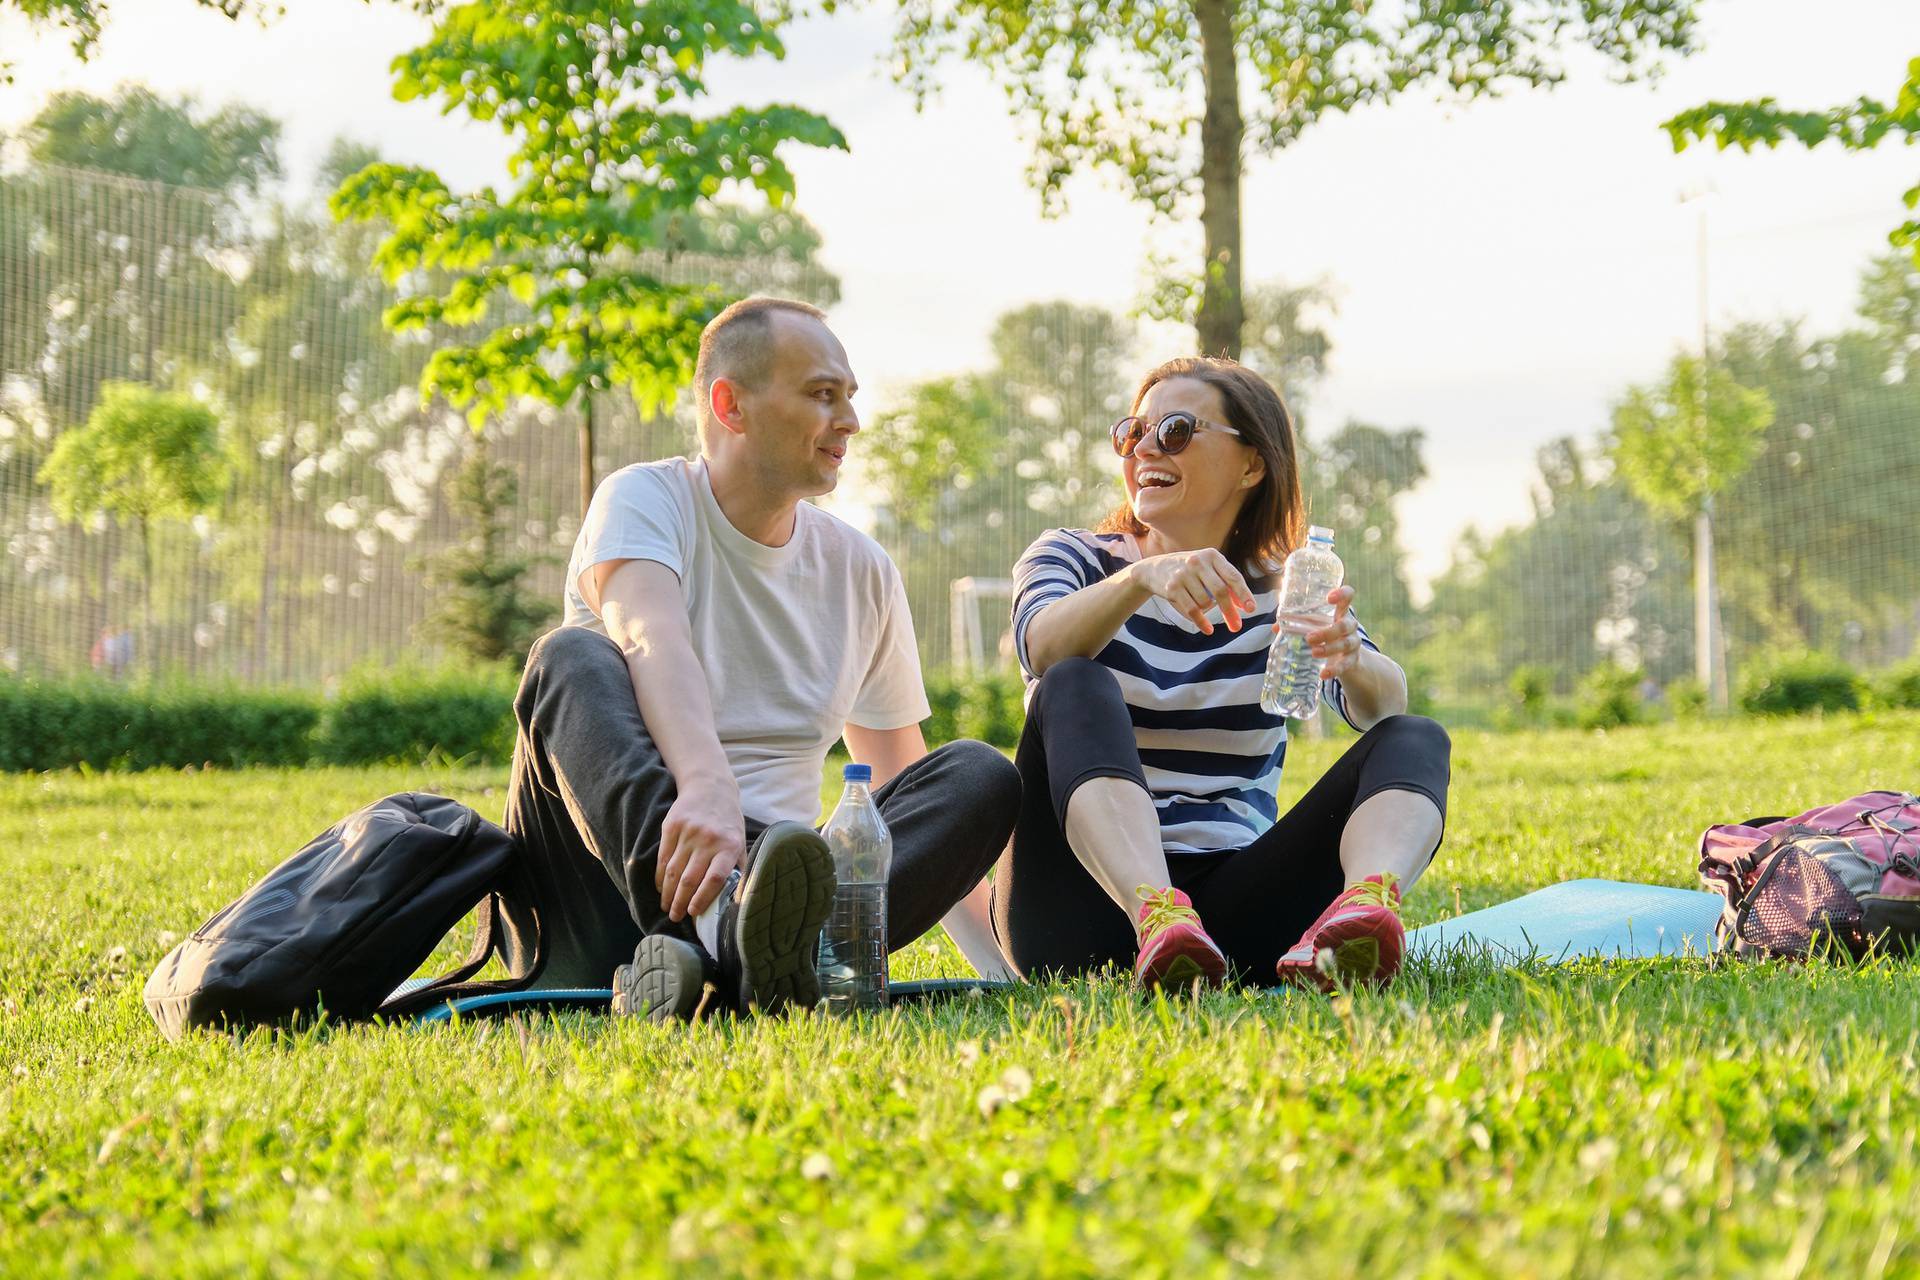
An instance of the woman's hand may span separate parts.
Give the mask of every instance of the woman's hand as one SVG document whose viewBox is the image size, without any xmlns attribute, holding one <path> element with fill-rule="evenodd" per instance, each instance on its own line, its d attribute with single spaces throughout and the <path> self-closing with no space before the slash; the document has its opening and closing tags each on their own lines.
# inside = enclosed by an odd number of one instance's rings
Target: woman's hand
<svg viewBox="0 0 1920 1280">
<path fill-rule="evenodd" d="M 1206 615 L 1211 606 L 1219 605 L 1228 631 L 1238 632 L 1243 617 L 1253 612 L 1256 604 L 1244 577 L 1221 552 L 1212 548 L 1150 556 L 1133 564 L 1126 572 L 1150 595 L 1166 600 L 1180 613 L 1193 621 L 1203 634 L 1211 635 L 1214 627 Z"/>
<path fill-rule="evenodd" d="M 1358 661 L 1362 648 L 1357 621 L 1350 614 L 1350 605 L 1355 593 L 1352 587 L 1344 585 L 1329 593 L 1328 602 L 1334 606 L 1334 617 L 1326 627 L 1307 633 L 1310 652 L 1323 661 L 1321 679 L 1337 679 L 1351 669 Z"/>
</svg>

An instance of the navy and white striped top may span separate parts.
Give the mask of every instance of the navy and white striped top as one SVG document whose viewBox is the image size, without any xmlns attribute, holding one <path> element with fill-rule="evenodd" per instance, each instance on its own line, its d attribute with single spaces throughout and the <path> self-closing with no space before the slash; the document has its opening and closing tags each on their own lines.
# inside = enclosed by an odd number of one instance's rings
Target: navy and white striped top
<svg viewBox="0 0 1920 1280">
<path fill-rule="evenodd" d="M 1285 719 L 1261 710 L 1259 698 L 1277 604 L 1277 576 L 1269 590 L 1255 592 L 1256 611 L 1235 634 L 1224 627 L 1217 607 L 1209 616 L 1216 629 L 1208 636 L 1159 597 L 1149 598 L 1094 658 L 1115 674 L 1130 713 L 1146 779 L 1160 818 L 1163 846 L 1168 855 L 1201 854 L 1242 847 L 1269 829 L 1277 819 L 1277 789 L 1286 747 Z M 1016 566 L 1012 624 L 1016 651 L 1031 696 L 1035 678 L 1027 651 L 1026 632 L 1034 617 L 1046 606 L 1119 571 L 1142 555 L 1133 535 L 1052 529 L 1033 542 Z M 1339 680 L 1321 683 L 1325 704 L 1353 725 Z M 1378 651 L 1361 628 L 1362 644 Z"/>
</svg>

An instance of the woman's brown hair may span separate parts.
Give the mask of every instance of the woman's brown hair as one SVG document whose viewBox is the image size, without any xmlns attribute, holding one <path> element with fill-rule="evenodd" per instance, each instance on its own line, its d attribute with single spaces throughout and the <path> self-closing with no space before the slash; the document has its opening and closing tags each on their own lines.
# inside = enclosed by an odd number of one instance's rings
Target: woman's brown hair
<svg viewBox="0 0 1920 1280">
<path fill-rule="evenodd" d="M 1252 580 L 1268 579 L 1304 537 L 1305 517 L 1292 418 L 1281 396 L 1263 377 L 1236 361 L 1204 357 L 1181 357 L 1166 362 L 1146 374 L 1134 395 L 1130 412 L 1136 413 L 1148 392 L 1158 383 L 1176 378 L 1193 378 L 1216 389 L 1226 406 L 1226 425 L 1240 431 L 1242 442 L 1258 451 L 1264 463 L 1264 476 L 1243 501 L 1239 515 L 1221 551 Z M 1144 535 L 1147 531 L 1127 502 L 1101 521 L 1098 532 Z"/>
</svg>

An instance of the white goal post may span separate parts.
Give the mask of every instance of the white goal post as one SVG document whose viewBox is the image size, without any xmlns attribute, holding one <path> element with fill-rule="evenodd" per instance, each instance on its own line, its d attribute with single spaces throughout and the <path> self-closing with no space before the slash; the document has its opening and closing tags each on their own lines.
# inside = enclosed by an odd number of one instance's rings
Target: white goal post
<svg viewBox="0 0 1920 1280">
<path fill-rule="evenodd" d="M 985 670 L 995 666 L 994 656 L 987 654 L 981 622 L 981 606 L 987 602 L 998 601 L 1011 602 L 1014 589 L 1013 579 L 968 577 L 953 579 L 950 585 L 950 622 L 951 663 L 959 671 Z"/>
</svg>

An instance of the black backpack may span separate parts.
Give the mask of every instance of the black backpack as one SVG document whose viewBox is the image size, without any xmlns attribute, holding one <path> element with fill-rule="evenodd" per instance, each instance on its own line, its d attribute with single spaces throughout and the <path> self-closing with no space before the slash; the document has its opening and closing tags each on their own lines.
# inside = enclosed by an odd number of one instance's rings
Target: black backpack
<svg viewBox="0 0 1920 1280">
<path fill-rule="evenodd" d="M 544 962 L 535 910 L 515 910 L 518 927 L 507 923 L 506 900 L 531 908 L 532 898 L 516 839 L 455 800 L 426 793 L 404 793 L 380 799 L 331 826 L 204 924 L 164 958 L 145 985 L 144 1001 L 163 1034 L 176 1040 L 189 1028 L 277 1024 L 325 1013 L 332 1019 L 409 1016 L 450 999 L 524 989 L 536 979 Z M 479 932 L 464 963 L 426 984 L 407 981 L 454 926 L 478 907 Z M 497 951 L 511 974 L 502 981 L 470 981 Z"/>
</svg>

